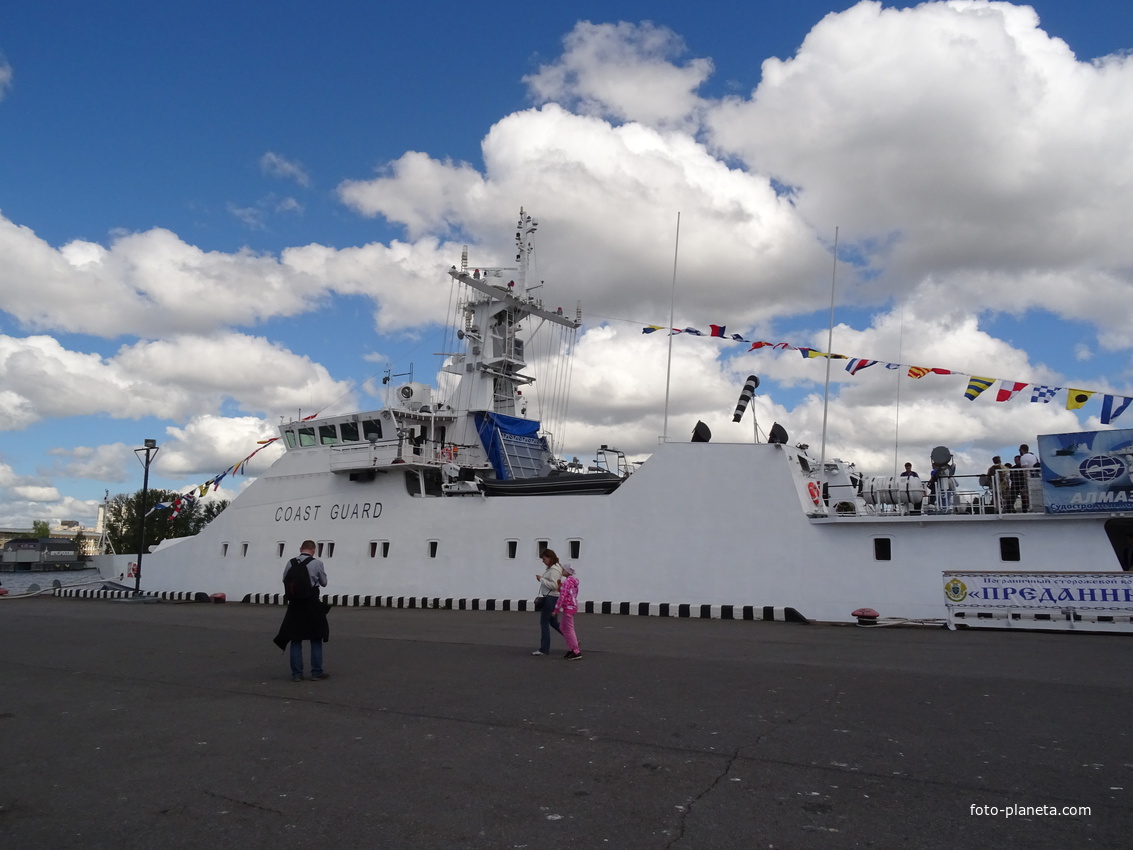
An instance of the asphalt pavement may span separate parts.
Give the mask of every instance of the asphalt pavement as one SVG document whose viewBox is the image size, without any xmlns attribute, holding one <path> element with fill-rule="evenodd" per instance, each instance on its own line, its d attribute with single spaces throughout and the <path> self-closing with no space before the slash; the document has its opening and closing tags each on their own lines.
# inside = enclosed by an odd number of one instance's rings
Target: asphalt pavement
<svg viewBox="0 0 1133 850">
<path fill-rule="evenodd" d="M 285 654 L 271 643 L 284 610 L 260 605 L 36 599 L 0 601 L 0 638 L 5 654 L 0 690 L 0 844 L 7 850 L 30 848 L 502 848 L 1125 848 L 1133 841 L 1132 638 L 1128 636 L 874 628 L 580 614 L 581 661 L 565 661 L 557 634 L 551 657 L 536 657 L 537 613 L 340 608 L 332 610 L 325 681 L 292 683 Z"/>
</svg>

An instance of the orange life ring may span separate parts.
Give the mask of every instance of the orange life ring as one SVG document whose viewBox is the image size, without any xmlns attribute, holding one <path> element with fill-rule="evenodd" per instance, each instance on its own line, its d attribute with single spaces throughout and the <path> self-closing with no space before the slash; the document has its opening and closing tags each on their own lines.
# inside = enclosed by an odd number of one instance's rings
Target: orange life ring
<svg viewBox="0 0 1133 850">
<path fill-rule="evenodd" d="M 808 491 L 815 505 L 819 507 L 822 503 L 820 486 L 815 482 L 811 480 L 808 484 Z"/>
</svg>

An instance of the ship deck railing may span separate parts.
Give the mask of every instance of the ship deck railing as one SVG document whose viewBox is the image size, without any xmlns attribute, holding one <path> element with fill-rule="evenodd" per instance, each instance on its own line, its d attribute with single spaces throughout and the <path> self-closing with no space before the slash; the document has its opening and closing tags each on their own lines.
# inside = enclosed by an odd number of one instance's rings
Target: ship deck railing
<svg viewBox="0 0 1133 850">
<path fill-rule="evenodd" d="M 404 465 L 415 465 L 436 466 L 460 461 L 459 448 L 451 446 L 438 446 L 431 443 L 415 446 L 408 440 L 393 439 L 368 443 L 356 443 L 331 447 L 329 467 L 332 472 L 349 472 L 390 469 Z"/>
<path fill-rule="evenodd" d="M 860 496 L 854 503 L 840 502 L 829 505 L 827 516 L 845 518 L 858 517 L 879 518 L 894 518 L 939 516 L 1045 514 L 1040 468 L 1017 470 L 1025 476 L 1023 480 L 1000 476 L 990 477 L 985 474 L 956 475 L 944 480 L 951 482 L 950 486 L 941 486 L 937 492 L 931 492 L 927 481 L 923 481 L 923 494 L 919 503 L 915 500 L 894 499 L 894 503 L 868 504 Z"/>
</svg>

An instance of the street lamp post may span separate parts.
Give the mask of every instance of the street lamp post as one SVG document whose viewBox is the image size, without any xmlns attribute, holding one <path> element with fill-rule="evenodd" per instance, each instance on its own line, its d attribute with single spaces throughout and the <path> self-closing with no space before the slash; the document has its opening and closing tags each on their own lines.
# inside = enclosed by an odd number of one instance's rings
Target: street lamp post
<svg viewBox="0 0 1133 850">
<path fill-rule="evenodd" d="M 139 542 L 135 574 L 135 593 L 140 593 L 140 582 L 143 556 L 145 548 L 145 528 L 148 497 L 148 483 L 150 466 L 152 458 L 159 450 L 155 439 L 145 439 L 143 448 L 135 449 L 134 452 L 143 464 L 144 468 L 144 473 L 140 513 L 140 523 Z M 144 461 L 142 461 L 142 453 L 144 453 Z"/>
</svg>

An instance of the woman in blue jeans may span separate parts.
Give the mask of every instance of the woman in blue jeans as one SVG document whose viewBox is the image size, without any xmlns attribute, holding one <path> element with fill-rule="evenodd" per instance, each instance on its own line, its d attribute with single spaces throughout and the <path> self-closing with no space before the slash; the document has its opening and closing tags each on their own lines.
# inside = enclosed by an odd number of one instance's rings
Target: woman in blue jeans
<svg viewBox="0 0 1133 850">
<path fill-rule="evenodd" d="M 553 628 L 561 634 L 558 620 L 553 614 L 558 601 L 562 572 L 558 557 L 552 549 L 544 549 L 539 557 L 546 569 L 541 573 L 536 573 L 536 577 L 539 581 L 539 595 L 542 603 L 540 609 L 540 648 L 531 654 L 538 656 L 548 656 L 550 649 L 550 629 Z"/>
</svg>

